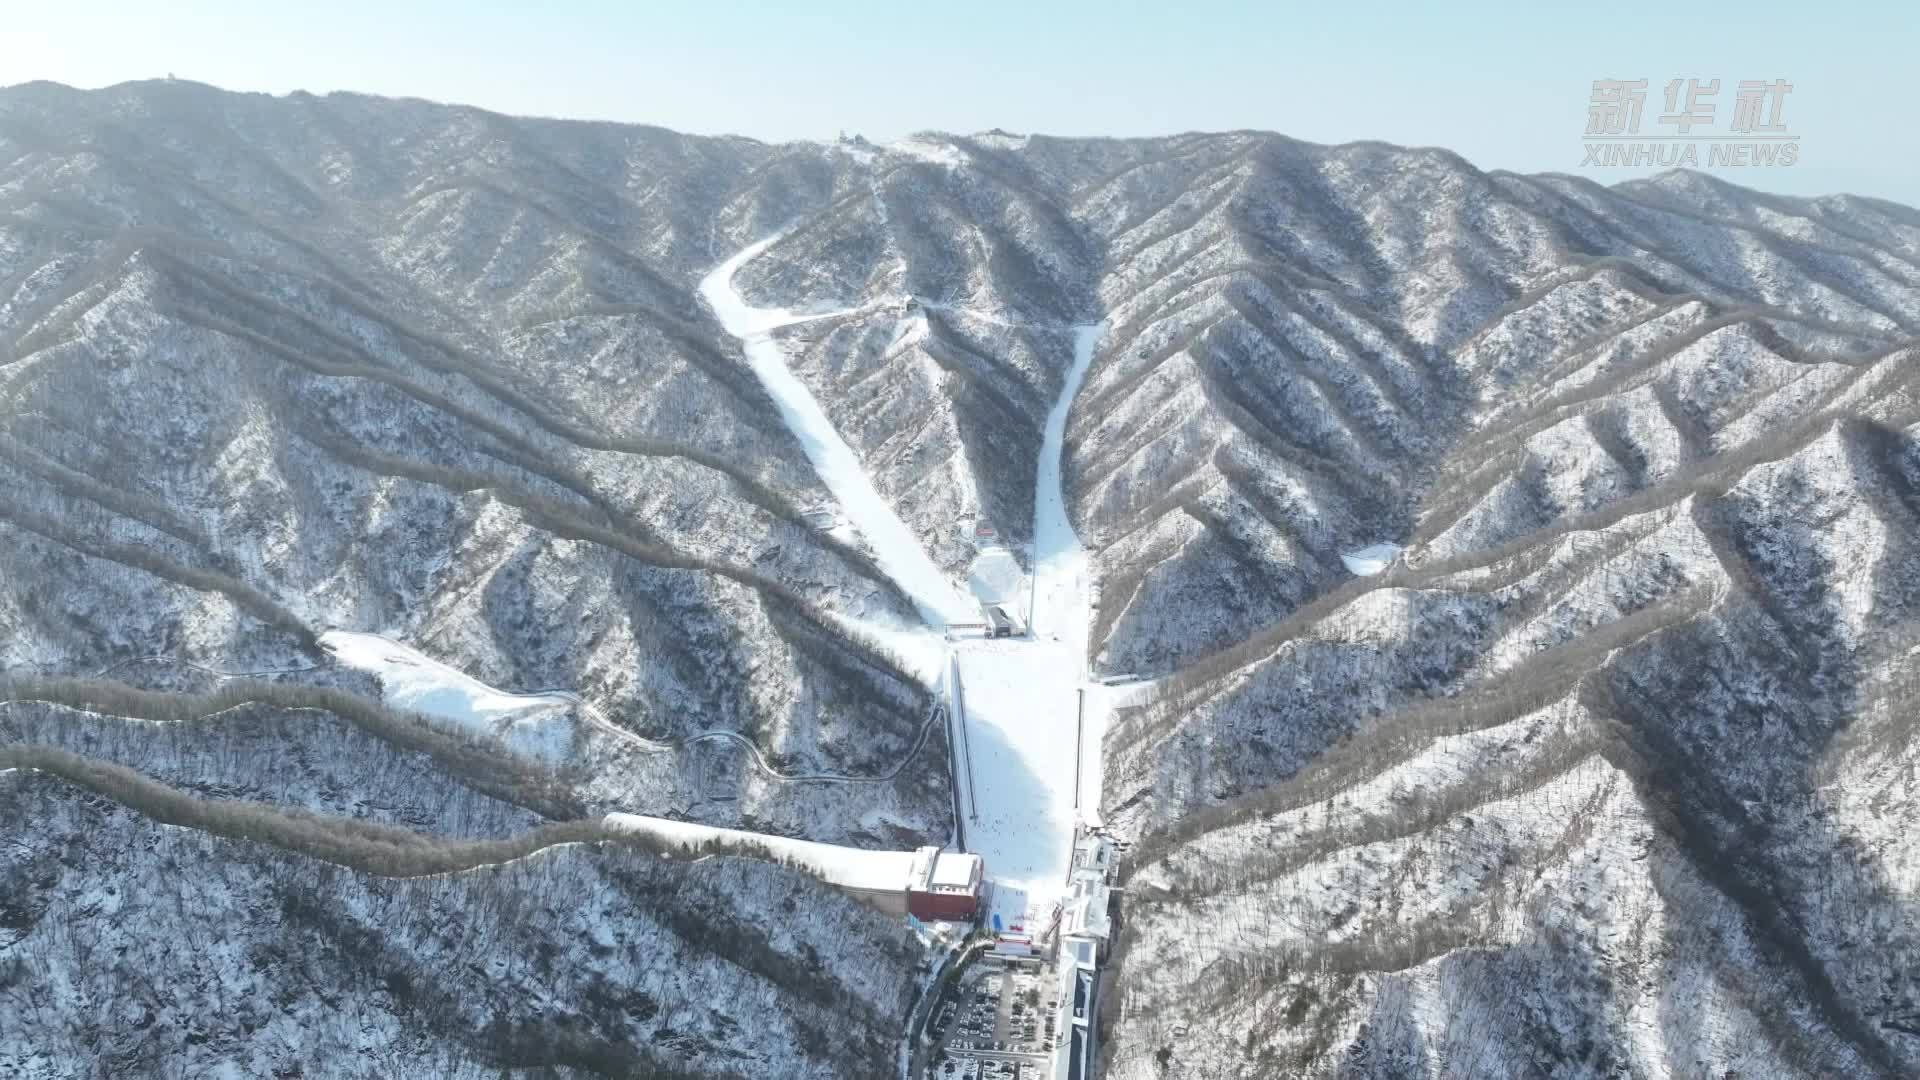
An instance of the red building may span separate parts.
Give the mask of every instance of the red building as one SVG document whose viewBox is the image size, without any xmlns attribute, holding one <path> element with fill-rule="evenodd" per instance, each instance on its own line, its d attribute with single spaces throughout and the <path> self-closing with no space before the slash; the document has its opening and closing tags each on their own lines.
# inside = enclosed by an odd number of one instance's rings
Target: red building
<svg viewBox="0 0 1920 1080">
<path fill-rule="evenodd" d="M 907 904 L 909 913 L 922 920 L 971 921 L 978 916 L 984 873 L 983 861 L 977 854 L 946 852 L 931 846 L 916 850 L 907 886 Z"/>
</svg>

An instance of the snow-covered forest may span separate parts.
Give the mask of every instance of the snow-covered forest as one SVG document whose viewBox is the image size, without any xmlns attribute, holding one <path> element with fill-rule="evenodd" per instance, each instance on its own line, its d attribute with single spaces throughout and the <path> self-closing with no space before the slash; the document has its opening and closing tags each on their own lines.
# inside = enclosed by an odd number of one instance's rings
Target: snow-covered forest
<svg viewBox="0 0 1920 1080">
<path fill-rule="evenodd" d="M 1920 1071 L 1920 852 L 1907 840 L 1920 590 L 1920 211 L 1862 197 L 1782 198 L 1683 171 L 1623 184 L 1482 170 L 1449 152 L 1244 132 L 1135 139 L 923 134 L 904 141 L 774 144 L 353 95 L 242 95 L 172 80 L 83 92 L 40 82 L 0 90 L 0 936 L 0 1073 L 39 1079 L 114 1074 L 888 1077 L 936 956 L 922 935 L 751 845 L 683 849 L 605 830 L 606 814 L 635 814 L 882 852 L 948 843 L 968 828 L 1014 903 L 1053 887 L 1070 818 L 1097 817 L 1127 846 L 1112 981 L 1100 1000 L 1103 1066 L 1114 1080 L 1296 1076 L 1908 1076 Z M 1019 563 L 1031 639 L 956 645 L 941 629 L 980 618 L 967 589 L 982 534 Z M 949 745 L 956 683 L 978 709 L 968 747 Z M 1066 727 L 1086 690 L 1093 746 Z"/>
</svg>

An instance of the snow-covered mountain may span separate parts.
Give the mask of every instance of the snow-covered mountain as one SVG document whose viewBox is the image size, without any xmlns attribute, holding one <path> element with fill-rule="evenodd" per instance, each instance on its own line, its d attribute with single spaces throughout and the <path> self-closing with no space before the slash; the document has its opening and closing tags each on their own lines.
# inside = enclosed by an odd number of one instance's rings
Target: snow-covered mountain
<svg viewBox="0 0 1920 1080">
<path fill-rule="evenodd" d="M 688 864 L 587 834 L 523 850 L 512 845 L 619 809 L 879 848 L 945 842 L 956 805 L 922 616 L 939 613 L 929 575 L 964 581 L 975 522 L 1020 548 L 1033 539 L 1037 459 L 1085 325 L 1104 324 L 1064 428 L 1066 507 L 1097 577 L 1086 660 L 1097 674 L 1140 678 L 1105 738 L 1104 819 L 1130 845 L 1103 1044 L 1111 1077 L 1906 1075 L 1920 1070 L 1916 855 L 1902 837 L 1919 759 L 1909 744 L 1920 504 L 1920 212 L 1867 198 L 1774 198 L 1689 172 L 1606 188 L 1575 176 L 1485 173 L 1446 151 L 1232 133 L 1124 140 L 978 135 L 782 146 L 347 95 L 270 98 L 166 81 L 88 92 L 35 83 L 0 92 L 0 669 L 19 684 L 0 708 L 7 747 L 133 770 L 174 794 L 24 768 L 1 776 L 10 850 L 0 861 L 0 1005 L 0 1064 L 29 1076 L 73 1076 L 74 1054 L 106 1054 L 112 973 L 80 964 L 67 939 L 212 1001 L 279 1000 L 284 1012 L 115 1004 L 151 1040 L 113 1043 L 132 1056 L 193 1037 L 183 1070 L 236 1059 L 255 1072 L 362 1047 L 368 1075 L 552 1065 L 590 1075 L 883 1076 L 929 960 L 913 937 L 793 871 L 734 857 Z M 168 821 L 220 800 L 414 852 L 503 843 L 513 858 L 457 873 L 380 875 L 355 856 Z M 750 332 L 773 344 L 845 445 L 807 444 L 764 383 Z M 231 914 L 224 941 L 160 945 L 186 906 Z M 881 507 L 932 563 L 904 568 L 871 523 Z M 724 283 L 752 308 L 715 309 L 714 270 L 766 240 Z M 866 488 L 815 467 L 844 450 Z"/>
</svg>

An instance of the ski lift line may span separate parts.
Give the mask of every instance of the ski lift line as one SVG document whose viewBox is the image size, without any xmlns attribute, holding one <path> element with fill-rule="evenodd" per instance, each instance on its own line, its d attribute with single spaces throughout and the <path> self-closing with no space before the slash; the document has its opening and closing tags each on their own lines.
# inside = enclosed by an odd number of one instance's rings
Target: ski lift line
<svg viewBox="0 0 1920 1080">
<path fill-rule="evenodd" d="M 1076 726 L 1074 799 L 1073 806 L 1076 812 L 1080 810 L 1082 803 L 1082 773 L 1084 754 L 1084 727 L 1086 690 L 1082 687 L 1077 689 Z"/>
<path fill-rule="evenodd" d="M 1038 607 L 1037 596 L 1039 575 L 1039 568 L 1036 561 L 1034 572 L 1029 575 L 1029 607 L 1026 622 L 1030 633 L 1038 637 Z"/>
<path fill-rule="evenodd" d="M 970 751 L 970 742 L 966 729 L 966 717 L 963 686 L 960 679 L 957 655 L 949 653 L 949 665 L 951 696 L 951 711 L 955 717 L 960 736 L 959 747 L 963 762 L 967 781 L 967 799 L 970 819 L 978 824 L 979 819 L 977 795 Z"/>
<path fill-rule="evenodd" d="M 949 663 L 946 677 L 943 681 L 945 692 L 944 712 L 946 716 L 948 739 L 948 750 L 946 768 L 953 800 L 955 849 L 963 852 L 968 851 L 965 827 L 966 809 L 962 800 L 962 790 L 957 767 L 963 735 L 960 730 L 959 706 L 952 689 L 957 676 L 957 659 L 950 650 L 948 656 Z"/>
<path fill-rule="evenodd" d="M 310 665 L 237 671 L 223 670 L 168 654 L 151 654 L 121 659 L 94 673 L 94 678 L 102 678 L 123 667 L 134 664 L 159 663 L 172 664 L 225 680 L 258 677 L 268 675 L 295 674 L 317 671 L 338 666 L 331 659 Z"/>
</svg>

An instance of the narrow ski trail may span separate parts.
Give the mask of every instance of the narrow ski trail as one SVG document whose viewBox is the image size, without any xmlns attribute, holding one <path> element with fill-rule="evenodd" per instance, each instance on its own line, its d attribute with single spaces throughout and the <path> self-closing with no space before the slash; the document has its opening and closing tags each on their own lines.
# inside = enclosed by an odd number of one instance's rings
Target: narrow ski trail
<svg viewBox="0 0 1920 1080">
<path fill-rule="evenodd" d="M 1036 480 L 1033 530 L 1035 586 L 1029 620 L 1036 638 L 1047 632 L 1078 645 L 1083 659 L 1091 615 L 1088 555 L 1071 524 L 1066 509 L 1064 486 L 1064 438 L 1071 407 L 1090 367 L 1103 327 L 1096 324 L 1074 327 L 1074 361 L 1046 421 Z"/>
<path fill-rule="evenodd" d="M 942 628 L 949 623 L 978 621 L 977 607 L 933 561 L 917 537 L 874 486 L 869 475 L 810 390 L 789 368 L 785 352 L 773 335 L 779 328 L 848 313 L 844 311 L 804 313 L 750 306 L 731 283 L 736 271 L 776 241 L 778 235 L 753 243 L 723 262 L 702 280 L 698 289 L 728 333 L 738 339 L 757 378 L 775 401 L 789 429 L 796 436 L 820 478 L 870 546 L 882 570 L 911 597 L 927 624 Z"/>
</svg>

